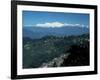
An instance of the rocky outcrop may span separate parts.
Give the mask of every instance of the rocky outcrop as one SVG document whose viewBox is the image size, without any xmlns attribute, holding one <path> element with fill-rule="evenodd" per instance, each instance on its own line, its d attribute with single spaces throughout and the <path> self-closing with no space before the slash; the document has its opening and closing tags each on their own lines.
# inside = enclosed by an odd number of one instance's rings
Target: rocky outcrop
<svg viewBox="0 0 100 80">
<path fill-rule="evenodd" d="M 61 65 L 64 61 L 64 59 L 66 59 L 70 54 L 71 53 L 68 53 L 60 55 L 60 57 L 55 58 L 51 61 L 47 63 L 43 63 L 41 66 L 42 68 L 49 67 L 60 67 Z"/>
</svg>

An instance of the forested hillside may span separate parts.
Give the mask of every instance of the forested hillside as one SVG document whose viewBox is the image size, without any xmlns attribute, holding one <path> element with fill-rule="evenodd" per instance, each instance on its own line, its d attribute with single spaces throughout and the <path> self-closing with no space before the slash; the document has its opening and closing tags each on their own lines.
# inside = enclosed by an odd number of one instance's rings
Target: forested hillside
<svg viewBox="0 0 100 80">
<path fill-rule="evenodd" d="M 23 37 L 23 68 L 29 68 L 46 67 L 52 67 L 69 66 L 74 66 L 89 65 L 89 34 L 82 34 L 84 35 L 74 36 L 76 35 L 72 36 L 64 36 L 60 37 L 54 36 L 46 36 L 39 39 L 32 39 L 28 37 Z M 61 61 L 62 62 L 57 62 L 57 61 Z M 51 64 L 52 63 L 54 64 Z M 60 64 L 57 64 L 58 63 Z M 49 65 L 50 64 L 52 65 Z"/>
</svg>

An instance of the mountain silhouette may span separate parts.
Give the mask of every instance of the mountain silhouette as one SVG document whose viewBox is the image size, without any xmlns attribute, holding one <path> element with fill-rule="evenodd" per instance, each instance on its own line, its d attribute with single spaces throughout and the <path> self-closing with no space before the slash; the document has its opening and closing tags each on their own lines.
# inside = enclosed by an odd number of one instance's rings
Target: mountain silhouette
<svg viewBox="0 0 100 80">
<path fill-rule="evenodd" d="M 72 26 L 66 26 L 58 28 L 54 28 L 48 27 L 50 28 L 37 27 L 33 26 L 35 27 L 23 27 L 23 37 L 29 37 L 33 39 L 37 39 L 42 38 L 42 37 L 51 35 L 59 37 L 64 36 L 78 35 L 85 34 L 85 33 L 89 33 L 89 29 L 86 27 Z"/>
</svg>

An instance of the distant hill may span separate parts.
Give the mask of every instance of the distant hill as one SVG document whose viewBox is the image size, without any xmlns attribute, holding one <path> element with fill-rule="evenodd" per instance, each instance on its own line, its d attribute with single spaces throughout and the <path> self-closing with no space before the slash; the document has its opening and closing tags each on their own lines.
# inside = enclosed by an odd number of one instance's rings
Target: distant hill
<svg viewBox="0 0 100 80">
<path fill-rule="evenodd" d="M 26 37 L 30 37 L 32 39 L 37 39 L 41 38 L 45 36 L 50 36 L 51 35 L 59 37 L 64 36 L 78 35 L 85 34 L 85 33 L 89 33 L 89 29 L 85 27 L 81 27 L 75 26 L 71 27 L 73 26 L 63 26 L 65 27 L 55 28 L 49 28 L 35 27 L 23 27 L 23 36 Z"/>
</svg>

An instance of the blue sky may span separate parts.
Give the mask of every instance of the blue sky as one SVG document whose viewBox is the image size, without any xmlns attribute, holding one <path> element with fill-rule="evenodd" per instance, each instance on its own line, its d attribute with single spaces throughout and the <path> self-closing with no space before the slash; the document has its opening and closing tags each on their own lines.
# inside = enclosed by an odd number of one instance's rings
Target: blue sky
<svg viewBox="0 0 100 80">
<path fill-rule="evenodd" d="M 85 27 L 83 26 L 89 27 L 89 14 L 75 13 L 70 13 L 56 12 L 47 12 L 33 11 L 23 11 L 22 18 L 23 16 L 23 26 L 28 26 L 26 27 L 31 26 L 36 26 L 45 27 L 43 26 L 47 27 L 51 27 L 49 26 L 54 27 L 59 27 L 68 25 L 72 26 L 77 25 L 77 26 L 81 26 Z"/>
</svg>

